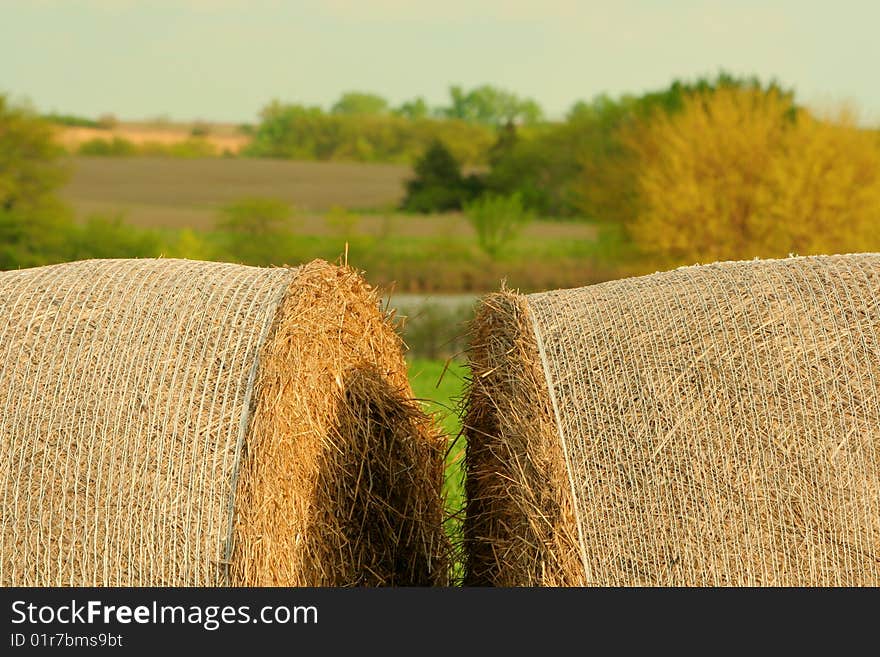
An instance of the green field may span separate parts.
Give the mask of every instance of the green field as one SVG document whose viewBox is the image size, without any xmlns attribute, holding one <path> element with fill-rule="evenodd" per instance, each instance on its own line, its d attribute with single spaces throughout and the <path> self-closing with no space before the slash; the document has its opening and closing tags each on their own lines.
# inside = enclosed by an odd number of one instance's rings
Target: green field
<svg viewBox="0 0 880 657">
<path fill-rule="evenodd" d="M 433 414 L 438 424 L 450 439 L 446 460 L 445 493 L 448 518 L 447 530 L 454 543 L 460 544 L 464 507 L 464 465 L 465 440 L 459 434 L 461 426 L 459 416 L 459 407 L 464 393 L 468 371 L 467 367 L 461 363 L 422 359 L 410 359 L 409 364 L 409 374 L 415 397 L 420 400 L 426 412 Z M 460 565 L 456 564 L 456 572 L 460 572 Z"/>
</svg>

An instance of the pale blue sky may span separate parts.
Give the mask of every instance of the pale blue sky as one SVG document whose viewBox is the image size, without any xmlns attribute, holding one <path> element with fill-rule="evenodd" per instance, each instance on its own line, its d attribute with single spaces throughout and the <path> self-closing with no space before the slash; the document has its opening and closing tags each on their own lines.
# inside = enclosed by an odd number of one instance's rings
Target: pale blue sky
<svg viewBox="0 0 880 657">
<path fill-rule="evenodd" d="M 397 103 L 420 94 L 433 104 L 446 103 L 448 85 L 491 83 L 537 99 L 550 115 L 561 116 L 574 101 L 604 92 L 615 95 L 665 87 L 675 77 L 689 78 L 724 70 L 776 79 L 795 88 L 801 101 L 811 103 L 856 102 L 871 123 L 880 122 L 880 1 L 772 1 L 625 0 L 602 2 L 566 0 L 176 0 L 0 0 L 0 90 L 31 101 L 42 111 L 54 110 L 94 116 L 108 112 L 130 119 L 169 115 L 175 119 L 254 121 L 260 108 L 272 98 L 328 106 L 345 90 L 375 91 Z"/>
</svg>

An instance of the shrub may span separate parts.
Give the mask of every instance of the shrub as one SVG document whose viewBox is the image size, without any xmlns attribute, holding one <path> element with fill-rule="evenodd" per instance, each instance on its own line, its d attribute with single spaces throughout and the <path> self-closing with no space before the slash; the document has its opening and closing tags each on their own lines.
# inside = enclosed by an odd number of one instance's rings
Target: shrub
<svg viewBox="0 0 880 657">
<path fill-rule="evenodd" d="M 189 228 L 184 228 L 178 232 L 175 239 L 167 245 L 167 255 L 171 257 L 195 260 L 210 260 L 214 259 L 213 251 L 210 245 L 205 240 L 203 235 Z"/>
<path fill-rule="evenodd" d="M 492 259 L 497 258 L 503 247 L 515 239 L 524 226 L 534 218 L 531 212 L 525 209 L 520 193 L 515 193 L 509 196 L 500 196 L 488 194 L 465 206 L 465 215 L 476 232 L 480 248 Z"/>
<path fill-rule="evenodd" d="M 74 127 L 102 128 L 99 122 L 85 117 L 67 114 L 50 113 L 42 116 L 43 119 L 53 124 Z"/>
<path fill-rule="evenodd" d="M 72 242 L 73 250 L 72 259 L 105 258 L 132 258 L 155 257 L 161 254 L 161 242 L 154 232 L 137 228 L 125 223 L 122 215 L 103 215 L 99 214 L 88 217 L 84 224 L 74 231 Z"/>
<path fill-rule="evenodd" d="M 135 155 L 138 149 L 134 143 L 122 137 L 114 137 L 111 139 L 96 138 L 83 142 L 78 148 L 79 155 L 122 157 Z"/>
<path fill-rule="evenodd" d="M 30 267 L 66 261 L 74 258 L 71 242 L 76 230 L 72 214 L 66 206 L 54 201 L 26 208 L 0 209 L 0 271 L 24 267 Z"/>
<path fill-rule="evenodd" d="M 271 198 L 248 197 L 232 202 L 221 209 L 216 228 L 224 234 L 224 245 L 228 254 L 237 261 L 254 265 L 285 264 L 289 253 L 291 206 L 283 200 Z"/>
</svg>

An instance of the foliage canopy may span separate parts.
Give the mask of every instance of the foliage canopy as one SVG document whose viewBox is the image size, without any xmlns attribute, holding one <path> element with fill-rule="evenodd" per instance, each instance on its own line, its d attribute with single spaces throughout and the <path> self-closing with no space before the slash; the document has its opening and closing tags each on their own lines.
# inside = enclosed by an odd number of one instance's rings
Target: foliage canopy
<svg viewBox="0 0 880 657">
<path fill-rule="evenodd" d="M 435 140 L 429 146 L 414 166 L 415 177 L 406 182 L 406 195 L 402 205 L 405 210 L 424 213 L 458 210 L 467 202 L 482 192 L 482 184 L 477 176 L 463 176 L 459 163 L 441 141 Z"/>
<path fill-rule="evenodd" d="M 629 233 L 644 251 L 671 263 L 818 253 L 856 251 L 880 247 L 880 143 L 870 131 L 858 129 L 851 117 L 844 115 L 820 121 L 805 110 L 794 108 L 789 97 L 774 90 L 767 91 L 750 88 L 726 88 L 711 93 L 697 92 L 684 98 L 680 112 L 656 115 L 626 135 L 626 147 L 634 154 L 639 209 L 629 224 Z"/>
</svg>

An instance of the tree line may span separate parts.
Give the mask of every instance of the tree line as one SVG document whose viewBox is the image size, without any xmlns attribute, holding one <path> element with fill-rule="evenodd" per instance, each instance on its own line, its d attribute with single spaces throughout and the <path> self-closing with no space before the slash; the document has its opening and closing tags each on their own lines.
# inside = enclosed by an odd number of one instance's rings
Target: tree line
<svg viewBox="0 0 880 657">
<path fill-rule="evenodd" d="M 536 101 L 490 85 L 484 85 L 468 90 L 456 85 L 449 89 L 449 105 L 432 107 L 421 96 L 394 107 L 381 96 L 366 92 L 346 92 L 326 111 L 323 107 L 273 101 L 261 111 L 259 124 L 249 129 L 254 139 L 242 154 L 251 156 L 302 159 L 370 161 L 411 163 L 433 142 L 440 141 L 463 163 L 472 165 L 483 164 L 497 127 L 512 122 L 526 126 L 538 125 L 543 119 L 543 111 Z"/>
<path fill-rule="evenodd" d="M 155 143 L 137 144 L 117 134 L 108 133 L 120 124 L 114 115 L 106 114 L 96 120 L 68 114 L 50 113 L 43 116 L 47 121 L 69 127 L 86 127 L 108 131 L 107 137 L 99 136 L 79 145 L 75 151 L 81 155 L 114 156 L 157 155 L 171 157 L 247 156 L 315 160 L 341 160 L 367 162 L 411 163 L 435 140 L 442 140 L 462 162 L 471 165 L 484 164 L 487 148 L 492 144 L 494 128 L 507 122 L 528 126 L 541 123 L 545 114 L 537 101 L 491 85 L 483 85 L 469 89 L 458 86 L 449 87 L 449 104 L 432 106 L 422 97 L 417 97 L 394 106 L 386 99 L 374 93 L 355 91 L 346 92 L 327 109 L 319 106 L 273 100 L 261 110 L 257 124 L 241 124 L 237 129 L 252 138 L 251 143 L 240 153 L 221 151 L 210 142 L 210 125 L 202 122 L 193 127 L 188 139 L 180 144 L 168 145 Z M 170 123 L 164 116 L 157 123 Z"/>
<path fill-rule="evenodd" d="M 658 266 L 716 260 L 880 249 L 880 131 L 860 126 L 851 110 L 821 116 L 796 103 L 793 91 L 772 82 L 721 74 L 715 78 L 674 83 L 665 90 L 615 99 L 604 96 L 576 104 L 563 122 L 539 124 L 526 131 L 512 121 L 500 126 L 487 153 L 488 170 L 466 176 L 451 150 L 436 140 L 416 163 L 414 178 L 408 182 L 403 208 L 413 211 L 461 210 L 478 217 L 507 198 L 505 214 L 517 222 L 524 212 L 539 216 L 571 217 L 622 226 L 643 257 Z"/>
<path fill-rule="evenodd" d="M 453 86 L 448 107 L 432 109 L 420 98 L 392 108 L 383 98 L 367 93 L 346 93 L 328 111 L 274 102 L 264 109 L 249 154 L 275 157 L 377 159 L 404 153 L 415 162 L 401 209 L 412 212 L 464 211 L 474 221 L 487 253 L 497 253 L 506 238 L 532 217 L 555 216 L 622 226 L 639 253 L 653 263 L 670 265 L 724 258 L 769 257 L 811 253 L 880 250 L 880 132 L 860 126 L 851 113 L 820 115 L 796 104 L 793 91 L 775 83 L 723 74 L 690 82 L 677 81 L 661 91 L 612 98 L 604 95 L 576 103 L 562 121 L 545 121 L 536 102 L 486 86 L 468 91 Z M 39 263 L 48 252 L 57 260 L 99 253 L 104 243 L 118 239 L 121 251 L 141 248 L 127 243 L 117 219 L 97 217 L 85 225 L 74 223 L 52 193 L 63 176 L 48 124 L 0 95 L 0 268 Z"/>
</svg>

